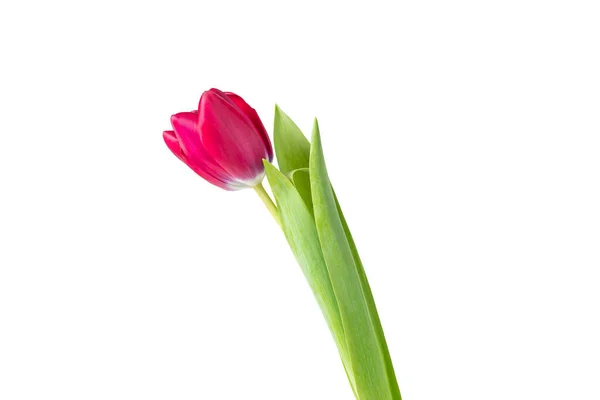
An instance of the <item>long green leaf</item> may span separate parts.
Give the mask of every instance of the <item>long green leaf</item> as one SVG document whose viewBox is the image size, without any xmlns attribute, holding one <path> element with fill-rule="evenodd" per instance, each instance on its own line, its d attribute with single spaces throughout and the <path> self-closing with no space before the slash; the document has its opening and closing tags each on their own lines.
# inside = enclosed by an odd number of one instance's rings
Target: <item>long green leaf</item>
<svg viewBox="0 0 600 400">
<path fill-rule="evenodd" d="M 318 124 L 315 119 L 309 163 L 309 169 L 315 220 L 319 239 L 335 295 L 337 299 L 346 338 L 347 346 L 355 378 L 358 395 L 361 400 L 382 400 L 393 399 L 390 383 L 387 377 L 387 369 L 379 341 L 364 294 L 363 285 L 345 231 L 338 213 L 338 209 L 328 176 L 322 149 Z"/>
<path fill-rule="evenodd" d="M 279 171 L 271 164 L 265 161 L 265 172 L 277 204 L 282 227 L 287 240 L 310 286 L 338 346 L 338 350 L 354 391 L 354 376 L 347 352 L 347 348 L 343 325 L 337 301 L 331 284 L 328 270 L 322 253 L 314 220 L 302 198 L 292 183 Z"/>
<path fill-rule="evenodd" d="M 280 167 L 289 176 L 312 213 L 312 199 L 310 187 L 310 177 L 308 183 L 307 181 L 310 153 L 310 143 L 297 126 L 280 108 L 276 107 L 274 140 L 275 150 Z M 393 400 L 401 400 L 401 397 L 392 362 L 379 317 L 370 286 L 354 241 L 338 200 L 334 193 L 334 197 L 341 222 L 354 258 L 356 268 L 361 280 L 364 296 L 369 308 L 371 320 L 379 339 L 379 344 L 386 363 L 386 368 Z"/>
<path fill-rule="evenodd" d="M 356 246 L 338 200 L 334 192 L 338 213 L 354 258 L 358 273 L 361 280 L 364 295 L 367 303 L 374 328 L 378 337 L 385 363 L 393 400 L 401 400 L 401 395 L 387 343 L 371 289 L 361 260 Z"/>
<path fill-rule="evenodd" d="M 279 168 L 284 175 L 289 176 L 291 171 L 302 168 L 308 168 L 310 151 L 310 145 L 308 141 L 296 124 L 277 106 L 275 106 L 274 131 L 274 145 Z"/>
</svg>

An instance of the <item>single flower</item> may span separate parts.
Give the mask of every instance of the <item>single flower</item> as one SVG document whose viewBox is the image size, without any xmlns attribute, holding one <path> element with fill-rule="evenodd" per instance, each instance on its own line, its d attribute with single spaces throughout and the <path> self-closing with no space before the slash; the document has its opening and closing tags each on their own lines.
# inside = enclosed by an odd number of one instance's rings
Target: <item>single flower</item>
<svg viewBox="0 0 600 400">
<path fill-rule="evenodd" d="M 164 141 L 172 152 L 195 172 L 210 183 L 227 190 L 238 190 L 246 188 L 254 188 L 262 182 L 264 175 L 263 159 L 273 161 L 273 152 L 271 143 L 266 130 L 255 110 L 238 95 L 213 88 L 203 93 L 196 111 L 177 113 L 171 117 L 172 131 L 163 132 Z"/>
</svg>

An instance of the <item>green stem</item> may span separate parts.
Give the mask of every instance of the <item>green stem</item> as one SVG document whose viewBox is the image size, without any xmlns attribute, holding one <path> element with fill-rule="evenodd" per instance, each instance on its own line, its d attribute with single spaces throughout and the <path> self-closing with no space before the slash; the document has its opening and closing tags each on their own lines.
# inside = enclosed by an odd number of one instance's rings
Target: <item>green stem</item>
<svg viewBox="0 0 600 400">
<path fill-rule="evenodd" d="M 277 223 L 281 226 L 281 223 L 277 208 L 269 195 L 266 191 L 261 182 L 258 185 L 253 188 L 265 205 Z"/>
</svg>

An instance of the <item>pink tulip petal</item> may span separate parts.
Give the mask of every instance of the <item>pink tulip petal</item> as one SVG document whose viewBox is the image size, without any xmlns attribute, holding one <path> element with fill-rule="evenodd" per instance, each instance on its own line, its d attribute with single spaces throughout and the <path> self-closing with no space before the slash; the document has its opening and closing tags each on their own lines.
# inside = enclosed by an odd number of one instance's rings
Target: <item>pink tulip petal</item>
<svg viewBox="0 0 600 400">
<path fill-rule="evenodd" d="M 171 123 L 176 134 L 179 139 L 183 151 L 187 154 L 195 154 L 202 150 L 202 142 L 198 131 L 197 114 L 190 112 L 182 112 L 176 114 L 171 117 Z"/>
<path fill-rule="evenodd" d="M 241 97 L 234 93 L 230 92 L 224 92 L 224 95 L 230 100 L 250 119 L 257 131 L 260 135 L 262 140 L 263 140 L 266 151 L 266 155 L 265 157 L 269 162 L 273 162 L 273 152 L 271 142 L 268 134 L 255 109 L 246 103 Z"/>
<path fill-rule="evenodd" d="M 165 138 L 165 142 L 170 141 L 166 144 L 173 151 L 174 147 L 173 140 L 173 136 L 177 141 L 179 148 L 179 152 L 173 152 L 179 158 L 198 174 L 208 181 L 218 186 L 229 190 L 228 184 L 235 179 L 209 156 L 204 148 L 198 132 L 197 112 L 184 112 L 173 115 L 170 119 L 174 129 L 173 135 L 170 134 Z"/>
<path fill-rule="evenodd" d="M 163 134 L 163 138 L 168 148 L 172 151 L 174 155 L 191 168 L 195 172 L 207 181 L 217 186 L 227 190 L 236 190 L 231 188 L 229 184 L 216 177 L 213 173 L 196 165 L 191 165 L 187 160 L 185 156 L 182 151 L 181 147 L 178 140 L 173 131 L 164 131 Z"/>
<path fill-rule="evenodd" d="M 163 134 L 163 138 L 167 146 L 173 153 L 175 155 L 181 160 L 184 161 L 183 156 L 179 142 L 176 136 L 174 131 L 164 131 Z"/>
<path fill-rule="evenodd" d="M 202 134 L 202 143 L 209 156 L 225 169 L 228 173 L 239 181 L 253 181 L 263 174 L 262 159 L 266 157 L 265 145 L 250 119 L 221 92 L 216 90 L 212 90 L 204 93 L 200 101 L 198 122 L 199 130 Z"/>
</svg>

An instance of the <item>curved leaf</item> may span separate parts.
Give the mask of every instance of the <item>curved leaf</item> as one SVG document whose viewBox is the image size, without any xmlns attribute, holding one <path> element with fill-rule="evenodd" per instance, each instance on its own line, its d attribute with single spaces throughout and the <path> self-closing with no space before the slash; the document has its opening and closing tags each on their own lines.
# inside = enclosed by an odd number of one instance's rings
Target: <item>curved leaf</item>
<svg viewBox="0 0 600 400">
<path fill-rule="evenodd" d="M 308 141 L 296 124 L 276 105 L 275 107 L 274 130 L 274 145 L 279 168 L 284 175 L 288 176 L 291 171 L 301 168 L 307 168 L 309 163 L 310 145 Z"/>
<path fill-rule="evenodd" d="M 367 302 L 363 293 L 363 285 L 345 231 L 338 213 L 338 209 L 328 176 L 322 149 L 318 124 L 315 119 L 309 165 L 310 180 L 316 227 L 323 254 L 338 303 L 347 343 L 348 351 L 354 373 L 358 395 L 363 400 L 382 400 L 393 399 L 387 375 L 387 369 L 377 334 L 374 328 Z"/>
<path fill-rule="evenodd" d="M 308 208 L 310 213 L 314 216 L 313 209 L 312 197 L 311 193 L 309 172 L 308 168 L 301 168 L 295 170 L 290 173 L 290 178 L 296 188 L 303 199 Z"/>
<path fill-rule="evenodd" d="M 354 380 L 351 365 L 348 358 L 344 330 L 338 305 L 331 283 L 329 273 L 322 253 L 316 228 L 313 218 L 302 198 L 296 189 L 288 179 L 270 163 L 264 161 L 266 175 L 277 203 L 282 228 L 289 244 L 311 288 L 337 344 L 341 358 L 352 386 L 354 389 Z"/>
</svg>

